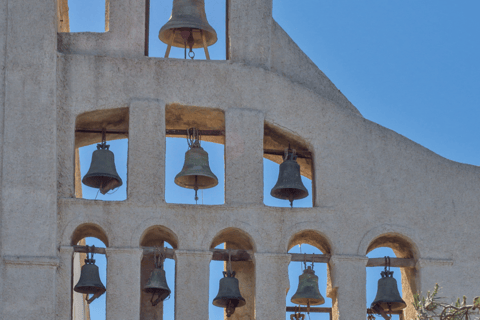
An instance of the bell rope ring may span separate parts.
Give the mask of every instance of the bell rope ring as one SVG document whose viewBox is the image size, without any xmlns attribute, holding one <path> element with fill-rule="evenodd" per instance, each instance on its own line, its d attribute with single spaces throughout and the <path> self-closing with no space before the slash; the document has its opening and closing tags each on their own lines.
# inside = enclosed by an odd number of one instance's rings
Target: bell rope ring
<svg viewBox="0 0 480 320">
<path fill-rule="evenodd" d="M 98 266 L 95 265 L 95 261 L 93 258 L 95 246 L 91 247 L 87 246 L 87 259 L 85 259 L 85 265 L 82 266 L 81 271 L 80 278 L 78 282 L 74 288 L 74 291 L 79 293 L 86 294 L 85 298 L 88 304 L 89 304 L 99 297 L 104 293 L 105 293 L 106 289 L 100 279 Z M 89 293 L 90 294 L 94 295 L 90 298 L 88 298 Z M 90 258 L 88 258 L 89 251 L 91 254 Z"/>
<path fill-rule="evenodd" d="M 296 161 L 297 158 L 295 149 L 291 150 L 290 147 L 285 150 L 284 162 L 280 165 L 279 174 L 277 182 L 270 192 L 271 196 L 280 199 L 289 200 L 292 208 L 294 200 L 302 199 L 308 196 L 308 191 L 302 183 L 299 164 Z"/>
<path fill-rule="evenodd" d="M 164 258 L 163 254 L 155 254 L 154 257 L 155 268 L 152 272 L 146 284 L 143 289 L 144 292 L 152 294 L 151 302 L 152 306 L 156 306 L 159 302 L 163 301 L 170 295 L 171 291 L 168 286 L 164 269 L 163 268 L 163 262 Z M 157 295 L 157 299 L 154 300 L 155 295 Z"/>
<path fill-rule="evenodd" d="M 398 290 L 397 282 L 395 278 L 393 278 L 393 271 L 390 271 L 390 257 L 385 257 L 385 270 L 380 273 L 382 277 L 378 282 L 378 287 L 377 294 L 374 300 L 371 305 L 371 309 L 385 317 L 386 313 L 390 313 L 393 311 L 399 311 L 405 308 L 407 303 L 402 299 Z"/>
</svg>

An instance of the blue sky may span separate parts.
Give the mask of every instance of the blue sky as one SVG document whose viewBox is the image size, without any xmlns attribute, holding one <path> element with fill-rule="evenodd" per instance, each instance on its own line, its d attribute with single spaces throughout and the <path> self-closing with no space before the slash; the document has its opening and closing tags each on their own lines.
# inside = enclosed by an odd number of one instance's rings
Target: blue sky
<svg viewBox="0 0 480 320">
<path fill-rule="evenodd" d="M 480 16 L 480 0 L 407 0 L 401 1 L 371 0 L 367 1 L 341 0 L 330 1 L 322 0 L 274 0 L 274 18 L 310 58 L 333 82 L 358 109 L 364 117 L 397 132 L 448 159 L 474 165 L 480 165 L 480 131 L 478 123 L 480 116 Z M 72 31 L 102 31 L 104 27 L 104 8 L 101 0 L 69 0 L 71 25 Z M 171 10 L 172 0 L 151 0 L 150 39 L 150 57 L 163 57 L 166 46 L 158 40 L 158 30 L 168 20 Z M 212 59 L 225 60 L 225 0 L 205 0 L 208 21 L 216 30 L 219 37 L 218 43 L 209 48 Z M 212 170 L 221 179 L 223 161 L 223 146 L 204 144 L 205 149 L 209 152 Z M 183 139 L 167 142 L 167 168 L 170 154 L 176 160 L 186 151 L 186 143 Z M 126 168 L 126 144 L 112 144 L 111 150 L 115 152 L 119 173 Z M 376 278 L 381 270 L 368 269 L 367 304 L 372 301 L 376 291 Z M 275 183 L 277 168 L 266 163 L 266 186 Z M 291 263 L 291 295 L 296 288 L 294 281 L 301 272 L 299 265 Z M 85 150 L 81 164 L 89 166 L 91 151 Z M 220 202 L 221 194 L 204 192 L 204 196 Z M 183 58 L 182 49 L 172 49 L 171 57 Z M 383 257 L 389 251 L 374 251 L 369 256 Z M 125 191 L 120 190 L 108 199 L 125 196 Z M 182 194 L 182 201 L 191 201 L 193 194 Z M 318 266 L 320 281 L 326 277 L 326 273 Z M 211 319 L 221 319 L 221 315 L 211 312 Z M 197 59 L 204 57 L 201 50 L 196 50 Z M 321 283 L 320 292 L 325 296 L 325 286 Z M 176 174 L 177 168 L 167 169 L 172 175 Z M 302 245 L 303 252 L 314 249 Z M 218 280 L 218 276 L 212 282 L 212 289 Z M 164 319 L 174 319 L 166 313 Z M 99 310 L 99 317 L 91 320 L 103 319 Z M 100 305 L 105 302 L 98 301 L 93 304 Z M 176 187 L 167 184 L 167 189 Z"/>
</svg>

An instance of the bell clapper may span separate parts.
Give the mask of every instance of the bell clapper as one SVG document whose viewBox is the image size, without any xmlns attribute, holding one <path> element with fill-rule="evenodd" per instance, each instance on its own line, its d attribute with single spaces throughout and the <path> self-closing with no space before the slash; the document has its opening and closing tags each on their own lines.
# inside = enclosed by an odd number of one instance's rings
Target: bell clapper
<svg viewBox="0 0 480 320">
<path fill-rule="evenodd" d="M 195 176 L 195 182 L 194 186 L 195 194 L 195 199 L 197 205 L 198 203 L 198 199 L 199 199 L 197 194 L 198 190 L 198 176 Z"/>
</svg>

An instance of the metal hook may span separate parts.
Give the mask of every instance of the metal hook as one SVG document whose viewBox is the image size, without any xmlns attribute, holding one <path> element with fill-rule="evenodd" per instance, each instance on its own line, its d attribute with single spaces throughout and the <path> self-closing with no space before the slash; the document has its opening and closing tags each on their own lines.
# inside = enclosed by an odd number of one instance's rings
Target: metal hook
<svg viewBox="0 0 480 320">
<path fill-rule="evenodd" d="M 228 263 L 227 267 L 229 272 L 231 273 L 232 272 L 231 263 L 231 249 L 228 249 Z"/>
<path fill-rule="evenodd" d="M 187 141 L 188 145 L 190 148 L 195 147 L 201 147 L 201 145 L 200 143 L 201 137 L 198 129 L 194 127 L 187 129 Z"/>
<path fill-rule="evenodd" d="M 97 144 L 97 150 L 101 149 L 106 150 L 104 149 L 108 150 L 110 146 L 106 144 L 106 127 L 102 128 L 102 139 L 100 144 Z"/>
</svg>

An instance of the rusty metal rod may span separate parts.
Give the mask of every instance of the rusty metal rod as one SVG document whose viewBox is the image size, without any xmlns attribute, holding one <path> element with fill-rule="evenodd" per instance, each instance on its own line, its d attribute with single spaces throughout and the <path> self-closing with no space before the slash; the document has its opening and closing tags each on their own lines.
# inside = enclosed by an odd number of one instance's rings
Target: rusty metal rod
<svg viewBox="0 0 480 320">
<path fill-rule="evenodd" d="M 85 253 L 87 253 L 87 246 L 83 246 L 75 245 L 74 247 L 73 245 L 74 251 L 74 252 Z M 95 247 L 93 252 L 97 254 L 106 254 L 106 252 L 105 248 L 103 248 Z"/>
<path fill-rule="evenodd" d="M 393 267 L 414 268 L 416 264 L 416 263 L 415 259 L 401 258 L 390 258 L 390 266 Z M 369 267 L 383 267 L 385 264 L 385 259 L 383 258 L 369 258 L 366 266 Z"/>
<path fill-rule="evenodd" d="M 252 261 L 253 252 L 250 250 L 245 250 L 211 249 L 212 255 L 212 260 L 219 261 L 228 261 L 229 251 L 231 252 L 231 261 Z M 291 261 L 296 262 L 305 262 L 328 263 L 331 256 L 327 254 L 291 254 Z M 414 259 L 402 258 L 391 258 L 390 265 L 393 267 L 414 268 L 416 263 Z M 366 267 L 383 267 L 385 262 L 384 258 L 369 258 Z M 170 248 L 164 248 L 165 258 L 174 259 L 175 254 L 175 250 Z M 155 253 L 160 248 L 152 247 L 142 247 L 144 254 Z M 74 246 L 74 252 L 78 252 L 87 253 L 87 246 Z M 101 248 L 95 247 L 94 253 L 101 254 L 106 254 L 105 248 Z"/>
<path fill-rule="evenodd" d="M 310 310 L 308 310 L 312 313 L 332 313 L 332 308 L 326 307 L 310 307 Z M 286 308 L 286 312 L 307 312 L 308 307 L 291 307 L 287 306 Z"/>
<path fill-rule="evenodd" d="M 393 311 L 389 312 L 385 312 L 388 314 L 399 315 L 403 314 L 403 311 Z M 367 310 L 367 314 L 378 314 L 372 310 L 373 309 L 368 308 Z"/>
<path fill-rule="evenodd" d="M 264 150 L 264 154 L 275 155 L 284 156 L 284 150 L 265 149 Z M 298 158 L 312 159 L 312 157 L 311 152 L 305 151 L 298 151 L 297 149 L 296 154 Z"/>
<path fill-rule="evenodd" d="M 198 130 L 200 136 L 223 136 L 225 135 L 225 131 L 223 130 Z M 186 136 L 187 134 L 187 130 L 177 129 L 166 129 L 166 134 L 169 135 L 175 135 Z"/>
<path fill-rule="evenodd" d="M 291 256 L 291 261 L 302 262 L 306 261 L 307 262 L 326 263 L 328 263 L 330 259 L 330 255 L 320 254 L 290 254 Z"/>
<path fill-rule="evenodd" d="M 98 133 L 102 134 L 104 130 L 100 129 L 89 129 L 79 128 L 75 130 L 75 132 L 84 133 Z M 110 134 L 123 134 L 128 135 L 128 131 L 122 130 L 106 130 L 105 133 Z"/>
</svg>

